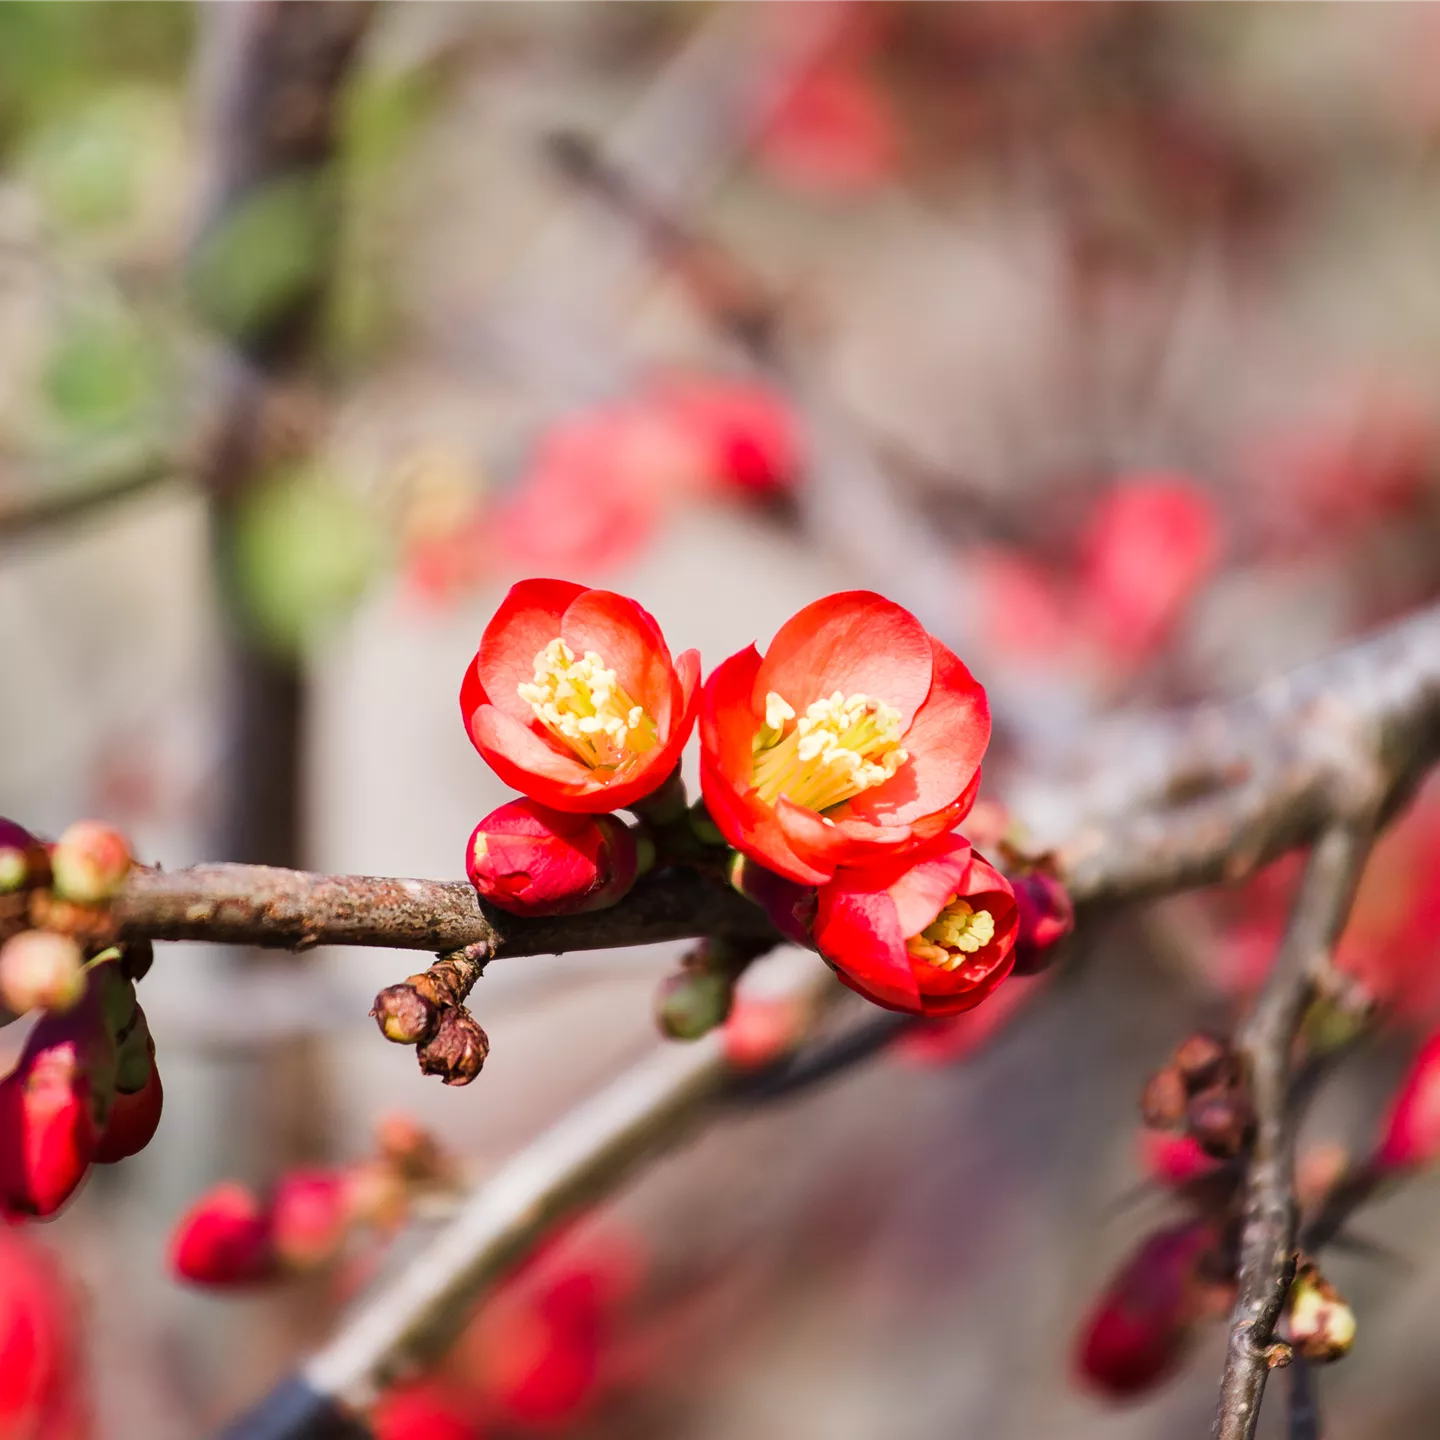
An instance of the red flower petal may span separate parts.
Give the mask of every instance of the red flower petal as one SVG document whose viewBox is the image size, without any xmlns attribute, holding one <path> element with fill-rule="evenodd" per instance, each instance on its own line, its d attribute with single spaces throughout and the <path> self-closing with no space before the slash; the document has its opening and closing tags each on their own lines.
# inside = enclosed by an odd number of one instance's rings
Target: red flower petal
<svg viewBox="0 0 1440 1440">
<path fill-rule="evenodd" d="M 473 669 L 488 702 L 526 727 L 534 723 L 533 710 L 517 693 L 517 686 L 534 680 L 534 661 L 537 654 L 562 633 L 562 618 L 569 604 L 585 592 L 582 585 L 552 579 L 530 579 L 513 585 L 484 631 Z"/>
<path fill-rule="evenodd" d="M 966 666 L 945 645 L 927 636 L 933 655 L 933 684 L 903 738 L 909 757 L 890 780 L 853 798 L 835 819 L 848 815 L 877 824 L 904 825 L 952 804 L 974 781 L 990 738 L 991 724 L 987 696 Z"/>
<path fill-rule="evenodd" d="M 566 609 L 558 632 L 578 658 L 588 651 L 599 652 L 607 668 L 614 670 L 621 685 L 656 723 L 663 736 L 669 725 L 672 702 L 672 661 L 660 629 L 653 617 L 635 602 L 623 596 L 603 590 L 584 590 Z"/>
<path fill-rule="evenodd" d="M 888 858 L 912 840 L 909 826 L 893 827 L 873 826 L 858 822 L 830 822 L 809 808 L 797 805 L 782 795 L 773 810 L 787 844 L 806 865 L 827 878 L 842 866 L 858 866 L 878 857 Z"/>
<path fill-rule="evenodd" d="M 915 617 L 901 607 L 872 592 L 852 591 L 826 597 L 802 609 L 781 627 L 763 658 L 752 692 L 751 709 L 762 714 L 767 692 L 775 691 L 800 713 L 816 700 L 839 690 L 845 696 L 866 694 L 899 710 L 902 726 L 908 727 L 932 686 L 931 639 Z"/>
<path fill-rule="evenodd" d="M 902 933 L 907 938 L 917 935 L 935 920 L 952 895 L 962 892 L 972 867 L 972 851 L 968 841 L 959 836 L 948 836 L 937 847 L 934 853 L 906 868 L 888 888 Z"/>
<path fill-rule="evenodd" d="M 477 748 L 499 777 L 514 788 L 530 793 L 538 783 L 548 791 L 552 786 L 579 791 L 589 784 L 594 773 L 577 758 L 565 753 L 492 704 L 485 704 L 475 713 L 470 726 L 472 738 Z M 534 797 L 553 804 L 537 792 Z"/>
<path fill-rule="evenodd" d="M 829 878 L 831 869 L 816 869 L 794 852 L 784 835 L 775 812 L 755 799 L 753 789 L 741 790 L 702 755 L 701 788 L 708 812 L 728 842 L 779 875 L 803 885 L 818 885 Z"/>
<path fill-rule="evenodd" d="M 921 995 L 904 944 L 894 906 L 887 894 L 827 887 L 820 892 L 815 932 L 822 953 L 826 958 L 843 957 L 843 965 L 831 958 L 840 979 L 851 988 L 886 1008 L 915 1013 L 921 1006 Z"/>
</svg>

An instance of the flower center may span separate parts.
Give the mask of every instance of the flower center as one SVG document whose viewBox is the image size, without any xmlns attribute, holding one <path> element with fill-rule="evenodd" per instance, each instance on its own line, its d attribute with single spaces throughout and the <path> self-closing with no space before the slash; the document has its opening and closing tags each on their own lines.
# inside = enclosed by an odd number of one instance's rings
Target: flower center
<svg viewBox="0 0 1440 1440">
<path fill-rule="evenodd" d="M 796 804 L 822 812 L 890 779 L 909 756 L 900 743 L 902 736 L 899 712 L 885 703 L 861 694 L 845 697 L 839 691 L 810 705 L 804 716 L 797 718 L 795 710 L 777 692 L 767 693 L 765 722 L 755 736 L 753 782 L 761 799 L 772 806 L 783 794 Z"/>
<path fill-rule="evenodd" d="M 933 922 L 918 935 L 908 938 L 906 945 L 910 956 L 948 971 L 956 969 L 968 955 L 974 954 L 995 937 L 995 920 L 988 910 L 975 910 L 967 901 L 952 897 Z"/>
<path fill-rule="evenodd" d="M 605 667 L 603 656 L 590 650 L 579 660 L 559 636 L 535 656 L 533 683 L 519 683 L 517 691 L 546 729 L 590 767 L 618 770 L 658 744 L 655 723 L 619 684 L 615 671 Z"/>
</svg>

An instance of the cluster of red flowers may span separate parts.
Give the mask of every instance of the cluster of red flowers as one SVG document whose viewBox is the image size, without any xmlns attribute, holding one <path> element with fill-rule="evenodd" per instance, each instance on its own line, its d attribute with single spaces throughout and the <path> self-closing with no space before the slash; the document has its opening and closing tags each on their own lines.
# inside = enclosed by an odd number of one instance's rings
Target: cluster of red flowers
<svg viewBox="0 0 1440 1440">
<path fill-rule="evenodd" d="M 655 619 L 629 598 L 556 580 L 534 580 L 515 585 L 487 628 L 461 688 L 461 711 L 472 742 L 499 776 L 529 796 L 486 817 L 472 839 L 467 870 L 482 896 L 519 913 L 561 913 L 617 900 L 646 866 L 689 858 L 673 844 L 677 824 L 690 816 L 689 838 L 717 833 L 744 861 L 730 868 L 736 886 L 771 912 L 783 933 L 812 942 L 847 985 L 884 1007 L 928 1015 L 960 1014 L 981 1002 L 1012 970 L 1023 917 L 1013 884 L 954 830 L 974 804 L 991 727 L 985 692 L 963 663 L 904 609 L 870 592 L 846 592 L 817 601 L 786 621 L 763 656 L 752 646 L 722 662 L 701 688 L 698 652 L 672 657 Z M 688 812 L 677 766 L 698 716 L 703 807 Z M 1043 921 L 1030 927 L 1045 949 L 1068 927 Z M 640 816 L 638 834 L 618 825 L 608 813 L 623 807 Z M 1054 910 L 1052 887 L 1039 887 L 1038 905 Z"/>
</svg>

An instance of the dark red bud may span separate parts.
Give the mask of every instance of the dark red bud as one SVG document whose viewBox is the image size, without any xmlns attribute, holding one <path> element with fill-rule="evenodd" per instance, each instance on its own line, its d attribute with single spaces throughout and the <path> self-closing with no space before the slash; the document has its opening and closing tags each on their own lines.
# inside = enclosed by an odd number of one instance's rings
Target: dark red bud
<svg viewBox="0 0 1440 1440">
<path fill-rule="evenodd" d="M 1233 1158 L 1245 1152 L 1253 1138 L 1254 1124 L 1253 1110 L 1244 1096 L 1233 1089 L 1218 1087 L 1195 1096 L 1190 1102 L 1187 1114 L 1187 1129 L 1203 1151 L 1219 1159 Z"/>
<path fill-rule="evenodd" d="M 1020 976 L 1036 974 L 1047 968 L 1059 956 L 1061 944 L 1074 930 L 1074 908 L 1067 891 L 1057 878 L 1043 870 L 1038 869 L 1011 879 L 1019 917 L 1019 926 L 1016 937 L 1014 975 Z"/>
<path fill-rule="evenodd" d="M 485 1032 L 467 1009 L 458 1006 L 445 1009 L 433 1037 L 418 1050 L 419 1065 L 423 1074 L 440 1076 L 446 1085 L 461 1086 L 471 1083 L 481 1071 L 489 1051 L 489 1041 Z"/>
<path fill-rule="evenodd" d="M 270 1220 L 256 1196 L 246 1187 L 235 1182 L 223 1182 L 199 1197 L 173 1230 L 170 1245 L 170 1267 L 179 1279 L 211 1288 L 237 1288 L 263 1284 L 278 1277 L 279 1271 L 271 1239 Z"/>
</svg>

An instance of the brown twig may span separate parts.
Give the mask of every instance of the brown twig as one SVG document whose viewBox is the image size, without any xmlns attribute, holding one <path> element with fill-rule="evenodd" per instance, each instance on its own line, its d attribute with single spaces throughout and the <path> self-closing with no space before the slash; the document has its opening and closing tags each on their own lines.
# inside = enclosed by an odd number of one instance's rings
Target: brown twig
<svg viewBox="0 0 1440 1440">
<path fill-rule="evenodd" d="M 1239 1048 L 1247 1063 L 1257 1121 L 1255 1141 L 1249 1158 L 1237 1297 L 1213 1434 L 1216 1440 L 1252 1440 L 1269 1369 L 1288 1358 L 1288 1349 L 1277 1351 L 1272 1342 L 1294 1272 L 1297 1220 L 1293 1181 L 1294 1113 L 1290 1104 L 1292 1055 L 1302 1019 L 1327 970 L 1374 836 L 1369 818 L 1362 815 L 1327 828 L 1311 854 L 1281 952 L 1264 992 L 1239 1037 Z"/>
</svg>

